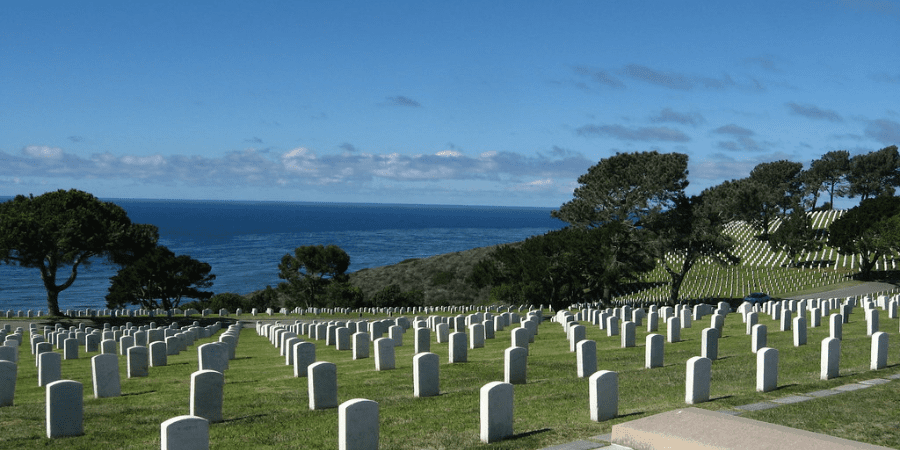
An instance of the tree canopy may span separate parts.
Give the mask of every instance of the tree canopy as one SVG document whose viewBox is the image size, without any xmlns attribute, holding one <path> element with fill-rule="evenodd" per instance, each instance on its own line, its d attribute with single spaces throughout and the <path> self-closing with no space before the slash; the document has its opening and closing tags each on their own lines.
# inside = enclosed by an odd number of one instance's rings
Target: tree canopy
<svg viewBox="0 0 900 450">
<path fill-rule="evenodd" d="M 211 266 L 185 255 L 176 256 L 173 252 L 164 246 L 157 246 L 126 265 L 113 277 L 106 299 L 107 306 L 111 308 L 122 307 L 129 304 L 138 305 L 147 309 L 171 309 L 179 306 L 183 298 L 192 298 L 200 300 L 208 299 L 213 296 L 213 292 L 201 290 L 211 287 L 216 276 L 211 273 Z"/>
<path fill-rule="evenodd" d="M 59 293 L 72 285 L 77 277 L 79 267 L 90 263 L 91 258 L 103 256 L 113 259 L 116 254 L 121 255 L 129 252 L 123 250 L 137 243 L 139 235 L 154 242 L 156 237 L 152 228 L 132 229 L 132 224 L 125 211 L 113 203 L 100 201 L 91 194 L 73 189 L 49 192 L 36 197 L 20 195 L 0 205 L 0 253 L 5 263 L 38 269 L 47 294 L 47 305 L 49 313 L 56 316 L 61 315 L 58 300 Z M 61 283 L 58 279 L 59 271 L 68 267 L 68 273 L 64 275 Z"/>
<path fill-rule="evenodd" d="M 863 201 L 858 205 L 833 222 L 829 228 L 829 245 L 837 249 L 841 254 L 850 255 L 855 255 L 859 256 L 860 278 L 865 279 L 871 279 L 872 270 L 879 259 L 886 254 L 900 246 L 897 241 L 898 235 L 897 225 L 900 221 L 900 197 L 875 197 Z"/>
<path fill-rule="evenodd" d="M 618 153 L 612 157 L 603 159 L 578 178 L 579 185 L 574 192 L 574 198 L 552 212 L 553 216 L 574 226 L 590 228 L 599 226 L 614 221 L 622 222 L 631 227 L 655 214 L 671 207 L 687 185 L 687 155 L 678 153 L 663 154 L 654 151 L 635 153 Z"/>
<path fill-rule="evenodd" d="M 894 194 L 894 188 L 900 185 L 900 156 L 897 145 L 893 145 L 874 152 L 857 155 L 850 159 L 850 167 L 846 178 L 850 185 L 849 194 L 850 198 L 859 197 L 864 200 L 878 196 L 890 196 Z"/>
<path fill-rule="evenodd" d="M 801 181 L 799 175 L 802 169 L 802 164 L 785 160 L 758 164 L 751 172 L 749 177 L 724 183 L 710 190 L 711 201 L 719 205 L 727 217 L 743 220 L 761 232 L 761 240 L 768 240 L 770 227 L 774 220 L 787 214 L 799 204 Z"/>
<path fill-rule="evenodd" d="M 801 208 L 797 207 L 783 220 L 778 228 L 770 235 L 769 244 L 773 251 L 784 251 L 790 259 L 790 266 L 797 266 L 797 258 L 801 255 L 821 249 L 823 242 L 819 240 L 815 229 L 813 229 L 812 220 L 809 214 Z"/>
<path fill-rule="evenodd" d="M 804 184 L 812 198 L 810 209 L 815 209 L 818 197 L 822 191 L 829 193 L 828 210 L 833 207 L 835 196 L 842 197 L 849 194 L 849 186 L 847 182 L 847 177 L 850 167 L 849 152 L 845 150 L 829 151 L 818 159 L 811 162 L 810 168 L 803 172 L 802 179 Z"/>
<path fill-rule="evenodd" d="M 690 197 L 683 196 L 676 201 L 675 207 L 666 211 L 648 226 L 655 236 L 651 246 L 655 251 L 655 256 L 671 279 L 670 287 L 669 304 L 676 304 L 679 300 L 680 288 L 687 274 L 701 258 L 706 257 L 721 264 L 736 264 L 741 260 L 732 253 L 734 242 L 724 231 L 725 222 L 713 205 L 704 201 L 703 195 Z"/>
<path fill-rule="evenodd" d="M 287 254 L 283 256 L 279 265 L 279 278 L 286 280 L 279 284 L 279 288 L 302 306 L 306 308 L 323 305 L 327 285 L 333 282 L 345 283 L 347 279 L 346 272 L 350 263 L 350 256 L 337 245 L 317 246 L 303 246 L 296 248 L 293 255 Z M 346 292 L 340 294 L 354 296 L 355 294 Z"/>
</svg>

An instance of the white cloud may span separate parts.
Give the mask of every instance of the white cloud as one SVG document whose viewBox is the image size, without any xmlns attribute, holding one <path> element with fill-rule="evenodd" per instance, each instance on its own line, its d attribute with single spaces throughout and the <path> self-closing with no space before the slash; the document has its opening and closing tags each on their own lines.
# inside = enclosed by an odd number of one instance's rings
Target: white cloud
<svg viewBox="0 0 900 450">
<path fill-rule="evenodd" d="M 61 159 L 63 156 L 63 150 L 57 147 L 39 146 L 28 146 L 23 149 L 23 153 L 28 156 L 36 158 L 57 159 Z"/>
<path fill-rule="evenodd" d="M 85 157 L 54 147 L 28 146 L 17 156 L 0 152 L 0 177 L 59 178 L 138 182 L 148 186 L 223 187 L 268 187 L 291 188 L 340 184 L 350 191 L 367 192 L 378 180 L 396 182 L 400 186 L 418 182 L 457 181 L 482 181 L 494 183 L 498 188 L 522 186 L 548 188 L 555 186 L 554 180 L 577 179 L 593 162 L 574 152 L 526 155 L 510 152 L 486 151 L 473 158 L 455 149 L 415 155 L 396 153 L 381 154 L 343 151 L 338 154 L 318 154 L 309 148 L 299 147 L 281 153 L 251 149 L 229 152 L 217 157 L 189 155 L 120 155 L 101 153 Z"/>
</svg>

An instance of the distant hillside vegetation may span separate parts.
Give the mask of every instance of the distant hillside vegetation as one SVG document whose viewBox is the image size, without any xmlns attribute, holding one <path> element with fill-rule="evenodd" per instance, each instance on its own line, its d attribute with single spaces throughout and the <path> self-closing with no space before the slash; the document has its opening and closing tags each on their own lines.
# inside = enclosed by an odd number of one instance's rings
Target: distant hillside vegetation
<svg viewBox="0 0 900 450">
<path fill-rule="evenodd" d="M 740 220 L 726 226 L 726 232 L 736 239 L 735 253 L 743 259 L 741 265 L 723 267 L 706 260 L 700 262 L 688 275 L 682 288 L 682 300 L 711 299 L 739 299 L 750 292 L 761 291 L 776 295 L 784 295 L 808 289 L 818 289 L 848 281 L 858 270 L 852 257 L 839 254 L 827 245 L 819 251 L 803 255 L 800 259 L 803 268 L 786 268 L 787 256 L 782 252 L 773 252 L 767 244 L 756 238 L 758 232 Z M 489 288 L 477 290 L 465 282 L 475 264 L 490 254 L 497 245 L 419 259 L 410 259 L 394 265 L 360 270 L 349 275 L 351 283 L 361 288 L 369 298 L 386 287 L 395 284 L 403 291 L 423 291 L 425 305 L 483 304 L 489 301 Z M 663 301 L 667 296 L 669 277 L 660 265 L 635 283 L 627 283 L 613 295 L 620 301 L 636 300 Z M 826 240 L 827 227 L 846 211 L 835 210 L 812 213 L 813 227 L 819 230 L 819 239 Z M 898 255 L 887 255 L 875 268 L 882 271 L 894 271 L 898 269 Z M 776 219 L 771 231 L 777 229 L 781 221 Z"/>
<path fill-rule="evenodd" d="M 477 290 L 465 282 L 475 264 L 486 257 L 496 246 L 490 246 L 418 259 L 409 259 L 394 265 L 364 269 L 350 274 L 350 282 L 364 291 L 367 298 L 371 298 L 376 293 L 393 284 L 399 286 L 401 291 L 423 291 L 426 305 L 478 304 L 486 302 L 488 297 L 488 289 Z"/>
</svg>

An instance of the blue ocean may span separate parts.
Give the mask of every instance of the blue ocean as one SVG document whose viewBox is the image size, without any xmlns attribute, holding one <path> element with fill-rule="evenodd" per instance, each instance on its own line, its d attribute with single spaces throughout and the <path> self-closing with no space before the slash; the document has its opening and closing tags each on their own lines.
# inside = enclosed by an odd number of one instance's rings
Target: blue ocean
<svg viewBox="0 0 900 450">
<path fill-rule="evenodd" d="M 185 254 L 211 265 L 216 279 L 211 291 L 244 294 L 278 284 L 277 267 L 282 256 L 300 246 L 334 244 L 345 250 L 351 258 L 350 272 L 398 263 L 405 260 L 518 241 L 564 227 L 564 223 L 550 216 L 551 208 L 378 204 L 282 202 L 104 199 L 124 208 L 133 222 L 154 224 L 159 228 L 161 243 L 177 254 Z M 0 310 L 46 309 L 46 295 L 38 270 L 0 264 Z M 59 295 L 60 309 L 103 308 L 110 278 L 118 269 L 96 258 L 89 266 L 80 268 L 76 282 Z M 65 280 L 61 272 L 57 280 Z"/>
</svg>

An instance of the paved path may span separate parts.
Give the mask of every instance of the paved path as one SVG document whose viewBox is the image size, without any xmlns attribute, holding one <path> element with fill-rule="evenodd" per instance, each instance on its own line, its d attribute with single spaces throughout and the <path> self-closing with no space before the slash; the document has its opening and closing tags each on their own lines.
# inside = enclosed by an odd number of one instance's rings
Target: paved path
<svg viewBox="0 0 900 450">
<path fill-rule="evenodd" d="M 858 285 L 835 290 L 799 295 L 792 297 L 792 299 L 815 298 L 844 298 L 852 296 L 861 296 L 873 293 L 887 291 L 900 287 L 900 285 L 886 282 L 868 282 Z"/>
<path fill-rule="evenodd" d="M 876 378 L 833 388 L 797 395 L 790 395 L 783 398 L 770 400 L 746 405 L 742 405 L 719 412 L 735 415 L 739 415 L 745 412 L 775 408 L 782 405 L 807 401 L 816 398 L 829 396 L 866 388 L 900 379 L 900 373 L 882 378 Z M 885 282 L 867 282 L 860 285 L 829 291 L 801 295 L 793 297 L 793 299 L 811 298 L 845 298 L 851 296 L 861 296 L 896 289 L 899 285 Z M 611 443 L 611 434 L 605 434 L 541 449 L 541 450 L 628 450 L 628 448 Z"/>
</svg>

